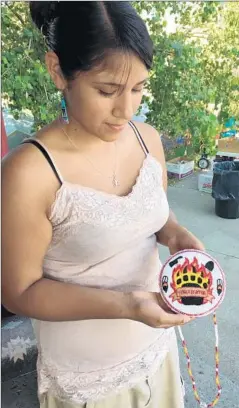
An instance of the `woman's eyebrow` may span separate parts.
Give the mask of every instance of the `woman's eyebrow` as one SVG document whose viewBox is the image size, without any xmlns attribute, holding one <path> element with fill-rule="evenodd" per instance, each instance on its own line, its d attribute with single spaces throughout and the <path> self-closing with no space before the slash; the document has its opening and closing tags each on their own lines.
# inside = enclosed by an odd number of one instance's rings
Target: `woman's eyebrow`
<svg viewBox="0 0 239 408">
<path fill-rule="evenodd" d="M 119 83 L 109 82 L 94 82 L 94 84 L 101 85 L 105 85 L 119 87 L 124 87 L 124 85 Z M 142 85 L 149 79 L 147 78 L 143 80 L 136 84 L 135 86 Z"/>
</svg>

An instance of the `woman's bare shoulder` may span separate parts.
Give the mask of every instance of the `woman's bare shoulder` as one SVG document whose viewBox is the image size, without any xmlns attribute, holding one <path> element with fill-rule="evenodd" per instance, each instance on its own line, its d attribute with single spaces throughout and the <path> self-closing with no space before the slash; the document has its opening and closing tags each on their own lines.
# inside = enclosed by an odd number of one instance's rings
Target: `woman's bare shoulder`
<svg viewBox="0 0 239 408">
<path fill-rule="evenodd" d="M 162 155 L 162 144 L 160 134 L 155 128 L 147 123 L 143 122 L 135 122 L 137 121 L 133 122 L 139 131 L 148 149 L 151 154 L 156 156 L 157 157 Z"/>
<path fill-rule="evenodd" d="M 57 186 L 57 183 L 53 173 L 46 159 L 37 147 L 29 143 L 25 143 L 18 146 L 3 158 L 1 165 L 2 171 L 2 189 L 4 195 L 5 193 L 18 195 L 20 200 L 23 195 L 33 199 L 33 197 L 39 198 L 43 194 L 45 203 L 47 206 L 51 202 L 54 190 Z M 36 133 L 36 139 L 39 137 Z M 43 133 L 39 136 L 42 138 Z"/>
<path fill-rule="evenodd" d="M 35 147 L 28 143 L 24 144 L 21 144 L 11 151 L 3 158 L 2 163 L 2 173 L 3 177 L 13 178 L 19 180 L 28 176 L 32 177 L 37 170 L 39 173 L 39 164 L 41 167 L 41 160 L 40 156 Z"/>
<path fill-rule="evenodd" d="M 43 155 L 37 147 L 30 143 L 22 143 L 10 152 L 2 161 L 2 168 L 5 175 L 16 177 L 19 179 L 24 178 L 28 176 L 33 177 L 37 176 L 38 180 L 46 176 L 45 171 L 49 170 L 47 164 L 46 160 Z M 59 131 L 56 126 L 55 121 L 36 132 L 32 138 L 38 140 L 44 144 L 47 148 L 51 148 L 54 144 L 57 139 L 57 134 Z"/>
</svg>

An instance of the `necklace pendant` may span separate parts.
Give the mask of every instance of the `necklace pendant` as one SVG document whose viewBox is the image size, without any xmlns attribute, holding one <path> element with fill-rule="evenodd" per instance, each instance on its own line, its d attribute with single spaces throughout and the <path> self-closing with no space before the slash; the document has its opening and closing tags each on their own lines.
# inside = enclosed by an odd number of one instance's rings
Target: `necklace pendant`
<svg viewBox="0 0 239 408">
<path fill-rule="evenodd" d="M 112 179 L 112 183 L 115 188 L 119 186 L 120 184 L 116 177 L 116 175 L 114 174 Z"/>
</svg>

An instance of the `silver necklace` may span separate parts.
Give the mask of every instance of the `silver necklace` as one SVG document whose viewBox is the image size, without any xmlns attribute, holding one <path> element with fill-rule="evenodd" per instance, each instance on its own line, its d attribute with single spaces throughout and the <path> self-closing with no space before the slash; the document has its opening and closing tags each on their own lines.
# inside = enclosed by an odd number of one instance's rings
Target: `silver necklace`
<svg viewBox="0 0 239 408">
<path fill-rule="evenodd" d="M 111 180 L 113 187 L 116 188 L 121 185 L 116 175 L 117 165 L 117 146 L 116 142 L 114 142 L 115 150 L 115 163 L 112 176 L 107 176 L 100 171 L 94 164 L 87 155 L 84 154 L 84 156 L 94 169 L 97 173 Z M 79 151 L 79 149 L 78 147 L 73 141 L 63 127 L 61 127 L 62 130 L 68 140 L 75 149 Z"/>
</svg>

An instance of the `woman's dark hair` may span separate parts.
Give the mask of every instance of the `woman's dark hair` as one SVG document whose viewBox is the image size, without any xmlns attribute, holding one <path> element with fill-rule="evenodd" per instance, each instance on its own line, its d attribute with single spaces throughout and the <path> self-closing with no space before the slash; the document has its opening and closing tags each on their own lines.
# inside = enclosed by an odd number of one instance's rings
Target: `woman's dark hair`
<svg viewBox="0 0 239 408">
<path fill-rule="evenodd" d="M 146 25 L 129 2 L 123 1 L 53 1 L 49 2 L 41 1 L 30 1 L 30 11 L 32 19 L 45 37 L 47 46 L 58 55 L 60 65 L 65 78 L 69 79 L 73 79 L 75 74 L 79 71 L 87 71 L 103 62 L 106 56 L 115 51 L 120 51 L 128 54 L 132 53 L 137 56 L 145 65 L 148 70 L 151 68 L 153 56 L 153 45 L 147 30 Z"/>
</svg>

